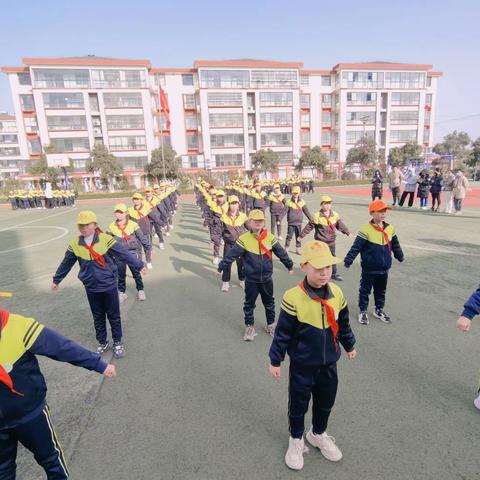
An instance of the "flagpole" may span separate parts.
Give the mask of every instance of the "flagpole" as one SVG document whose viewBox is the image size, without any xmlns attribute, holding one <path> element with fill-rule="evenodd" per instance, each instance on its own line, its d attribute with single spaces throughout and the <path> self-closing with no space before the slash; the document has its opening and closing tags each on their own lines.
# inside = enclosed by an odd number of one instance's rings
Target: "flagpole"
<svg viewBox="0 0 480 480">
<path fill-rule="evenodd" d="M 166 180 L 165 169 L 164 149 L 163 138 L 163 128 L 162 124 L 163 120 L 162 117 L 162 113 L 160 110 L 160 136 L 161 148 L 161 152 L 163 171 L 163 178 L 164 182 Z"/>
</svg>

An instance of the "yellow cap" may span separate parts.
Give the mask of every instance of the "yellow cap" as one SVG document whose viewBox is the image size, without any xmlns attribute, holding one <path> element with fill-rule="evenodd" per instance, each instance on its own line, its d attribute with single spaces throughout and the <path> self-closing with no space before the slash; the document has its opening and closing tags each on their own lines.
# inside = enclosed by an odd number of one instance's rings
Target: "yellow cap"
<svg viewBox="0 0 480 480">
<path fill-rule="evenodd" d="M 75 222 L 79 225 L 85 225 L 89 224 L 93 222 L 97 223 L 97 218 L 95 213 L 89 210 L 84 210 L 86 211 L 80 211 L 77 217 L 77 222 Z"/>
<path fill-rule="evenodd" d="M 137 192 L 132 195 L 132 199 L 137 199 L 141 200 L 143 199 L 143 195 L 139 192 Z"/>
<path fill-rule="evenodd" d="M 0 297 L 5 297 L 3 298 L 11 297 L 14 295 L 10 292 L 8 292 L 2 291 L 4 292 L 0 292 Z"/>
<path fill-rule="evenodd" d="M 161 188 L 160 187 L 158 184 L 154 184 L 153 187 L 154 190 L 157 189 Z"/>
<path fill-rule="evenodd" d="M 326 203 L 330 203 L 332 202 L 332 198 L 331 197 L 327 195 L 322 195 L 320 199 L 320 204 Z"/>
<path fill-rule="evenodd" d="M 152 187 L 145 187 L 144 189 L 144 193 L 152 193 L 153 191 Z"/>
<path fill-rule="evenodd" d="M 228 197 L 228 203 L 239 203 L 239 199 L 238 196 L 234 195 L 232 195 Z"/>
<path fill-rule="evenodd" d="M 126 213 L 128 209 L 127 210 L 127 206 L 123 203 L 119 203 L 114 206 L 114 212 L 119 212 Z"/>
<path fill-rule="evenodd" d="M 338 264 L 342 262 L 342 260 L 332 255 L 330 249 L 326 243 L 317 240 L 313 240 L 306 243 L 302 248 L 302 255 L 300 265 L 309 264 L 318 269 L 333 265 Z"/>
<path fill-rule="evenodd" d="M 219 197 L 225 196 L 225 192 L 224 191 L 219 189 L 220 190 L 216 190 L 216 196 L 221 196 Z"/>
<path fill-rule="evenodd" d="M 292 194 L 299 194 L 301 190 L 299 186 L 294 186 L 292 189 Z"/>
<path fill-rule="evenodd" d="M 263 211 L 258 209 L 255 209 L 250 211 L 249 216 L 248 215 L 249 220 L 265 220 L 265 216 Z"/>
</svg>

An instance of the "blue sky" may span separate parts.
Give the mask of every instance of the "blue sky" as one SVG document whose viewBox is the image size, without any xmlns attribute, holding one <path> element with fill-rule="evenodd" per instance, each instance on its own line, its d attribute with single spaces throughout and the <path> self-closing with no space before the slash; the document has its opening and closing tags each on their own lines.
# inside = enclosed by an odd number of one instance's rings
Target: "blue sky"
<svg viewBox="0 0 480 480">
<path fill-rule="evenodd" d="M 90 54 L 115 57 L 149 59 L 156 67 L 190 67 L 195 59 L 253 58 L 303 61 L 306 68 L 328 69 L 336 63 L 380 60 L 413 63 L 430 63 L 445 74 L 440 80 L 438 107 L 435 130 L 436 141 L 453 129 L 465 130 L 475 138 L 480 137 L 480 30 L 478 26 L 480 2 L 472 0 L 433 0 L 373 1 L 283 1 L 244 0 L 240 2 L 217 1 L 85 0 L 78 2 L 51 0 L 26 0 L 22 2 L 3 0 L 1 4 L 1 21 L 0 64 L 10 66 L 21 65 L 21 57 L 76 56 Z M 10 91 L 6 77 L 3 73 L 0 77 L 0 110 L 11 111 Z"/>
</svg>

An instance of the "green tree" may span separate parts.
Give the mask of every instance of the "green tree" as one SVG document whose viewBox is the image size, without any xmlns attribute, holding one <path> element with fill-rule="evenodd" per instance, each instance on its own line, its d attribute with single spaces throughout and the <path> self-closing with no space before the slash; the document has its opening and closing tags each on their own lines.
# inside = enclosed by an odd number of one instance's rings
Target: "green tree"
<svg viewBox="0 0 480 480">
<path fill-rule="evenodd" d="M 475 181 L 480 171 L 480 137 L 472 142 L 472 148 L 468 157 L 467 156 L 466 165 L 469 167 L 474 169 L 473 175 Z"/>
<path fill-rule="evenodd" d="M 152 151 L 150 162 L 144 166 L 144 172 L 149 176 L 157 180 L 164 178 L 172 180 L 178 178 L 180 172 L 179 165 L 179 161 L 180 157 L 178 157 L 176 152 L 169 143 L 165 143 L 163 149 L 163 159 L 162 156 L 162 148 L 157 148 Z"/>
<path fill-rule="evenodd" d="M 423 154 L 422 146 L 415 141 L 405 143 L 402 147 L 393 147 L 390 151 L 388 157 L 388 163 L 393 166 L 405 166 L 409 160 L 421 158 Z"/>
<path fill-rule="evenodd" d="M 405 161 L 403 153 L 401 147 L 394 147 L 390 149 L 388 157 L 388 163 L 392 166 L 403 166 Z"/>
<path fill-rule="evenodd" d="M 360 166 L 362 179 L 364 179 L 366 170 L 367 170 L 377 162 L 380 157 L 376 148 L 376 144 L 374 140 L 367 137 L 361 137 L 349 151 L 346 160 L 346 165 L 356 165 Z"/>
<path fill-rule="evenodd" d="M 448 134 L 443 138 L 443 142 L 437 144 L 433 147 L 433 151 L 438 154 L 441 155 L 449 154 L 453 155 L 458 162 L 465 162 L 470 154 L 468 147 L 471 142 L 469 135 L 465 132 L 459 132 L 455 129 L 452 133 Z"/>
<path fill-rule="evenodd" d="M 274 152 L 270 149 L 261 149 L 253 155 L 252 164 L 253 168 L 257 171 L 261 171 L 265 173 L 269 172 L 273 173 L 278 171 L 279 159 L 278 153 Z"/>
<path fill-rule="evenodd" d="M 318 171 L 324 172 L 325 168 L 328 163 L 328 159 L 325 153 L 321 151 L 321 146 L 315 146 L 312 148 L 308 148 L 302 152 L 299 162 L 295 168 L 298 172 L 305 168 L 309 167 L 313 168 Z"/>
<path fill-rule="evenodd" d="M 123 167 L 117 157 L 110 153 L 104 145 L 96 144 L 90 153 L 90 161 L 87 166 L 88 171 L 98 173 L 99 176 L 102 182 L 110 191 L 114 191 L 113 181 L 123 173 Z"/>
<path fill-rule="evenodd" d="M 47 154 L 56 153 L 56 149 L 52 144 L 43 147 L 41 155 L 39 160 L 33 161 L 27 168 L 27 172 L 32 175 L 42 176 L 46 182 L 50 182 L 54 188 L 56 188 L 60 177 L 62 173 L 61 169 L 57 167 L 52 167 L 48 165 L 47 158 Z"/>
</svg>

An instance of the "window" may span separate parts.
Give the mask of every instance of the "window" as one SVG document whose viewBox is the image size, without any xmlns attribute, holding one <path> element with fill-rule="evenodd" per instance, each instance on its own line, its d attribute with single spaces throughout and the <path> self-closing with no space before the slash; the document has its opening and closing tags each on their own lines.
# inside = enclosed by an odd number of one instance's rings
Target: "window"
<svg viewBox="0 0 480 480">
<path fill-rule="evenodd" d="M 279 164 L 292 164 L 293 162 L 293 152 L 289 151 L 290 152 L 277 152 L 277 155 L 279 160 Z"/>
<path fill-rule="evenodd" d="M 210 107 L 221 107 L 230 106 L 234 107 L 238 106 L 242 106 L 242 93 L 208 93 L 207 98 L 209 108 Z"/>
<path fill-rule="evenodd" d="M 91 71 L 92 79 L 92 87 L 97 88 L 142 88 L 146 87 L 146 76 L 144 70 L 128 70 L 106 69 L 95 69 Z"/>
<path fill-rule="evenodd" d="M 425 104 L 431 106 L 432 104 L 432 96 L 433 98 L 432 94 L 426 94 L 425 100 Z"/>
<path fill-rule="evenodd" d="M 166 85 L 166 78 L 164 73 L 155 73 L 153 74 L 154 78 L 154 83 L 156 87 L 160 86 L 165 87 Z"/>
<path fill-rule="evenodd" d="M 347 92 L 347 105 L 375 105 L 377 101 L 377 94 L 374 92 Z"/>
<path fill-rule="evenodd" d="M 200 80 L 202 88 L 249 88 L 249 75 L 248 71 L 242 70 L 200 70 Z"/>
<path fill-rule="evenodd" d="M 417 139 L 417 130 L 391 130 L 390 133 L 390 142 L 401 143 L 403 143 L 411 141 L 416 141 Z"/>
<path fill-rule="evenodd" d="M 432 83 L 432 78 L 431 76 L 427 76 L 426 79 L 426 85 L 427 87 L 431 87 Z"/>
<path fill-rule="evenodd" d="M 304 131 L 300 132 L 300 141 L 301 145 L 309 145 L 310 143 L 310 132 L 308 131 Z"/>
<path fill-rule="evenodd" d="M 322 105 L 325 106 L 331 106 L 332 102 L 332 95 L 328 94 L 324 94 L 323 96 L 322 94 Z"/>
<path fill-rule="evenodd" d="M 391 105 L 418 105 L 420 100 L 420 93 L 416 92 L 393 92 L 391 98 Z"/>
<path fill-rule="evenodd" d="M 5 144 L 14 143 L 14 144 L 18 143 L 18 136 L 13 134 L 9 135 L 8 134 L 6 135 L 0 135 L 0 144 Z"/>
<path fill-rule="evenodd" d="M 260 125 L 263 127 L 276 126 L 274 127 L 281 126 L 292 126 L 292 112 L 266 112 L 260 114 Z"/>
<path fill-rule="evenodd" d="M 55 138 L 51 139 L 51 145 L 53 145 L 58 153 L 73 152 L 88 152 L 90 148 L 89 139 L 87 138 L 77 137 L 75 138 Z"/>
<path fill-rule="evenodd" d="M 0 120 L 0 132 L 8 132 L 17 131 L 16 121 L 14 120 Z"/>
<path fill-rule="evenodd" d="M 293 94 L 290 92 L 260 92 L 260 106 L 291 106 L 293 102 Z"/>
<path fill-rule="evenodd" d="M 293 70 L 292 71 L 284 70 L 274 71 L 276 70 L 251 70 L 251 88 L 297 88 L 298 86 L 297 72 Z"/>
<path fill-rule="evenodd" d="M 142 100 L 142 96 L 140 92 L 128 92 L 123 93 L 104 93 L 103 95 L 105 107 L 110 108 L 141 108 L 143 104 Z"/>
<path fill-rule="evenodd" d="M 425 73 L 409 72 L 385 72 L 385 88 L 423 88 L 425 85 Z"/>
<path fill-rule="evenodd" d="M 347 125 L 375 125 L 375 112 L 347 112 L 346 117 L 346 121 Z"/>
<path fill-rule="evenodd" d="M 301 112 L 300 119 L 300 124 L 301 128 L 309 128 L 310 126 L 310 114 L 307 112 Z"/>
<path fill-rule="evenodd" d="M 430 135 L 430 130 L 427 128 L 425 128 L 423 132 L 423 142 L 425 143 L 429 143 Z"/>
<path fill-rule="evenodd" d="M 333 78 L 329 75 L 322 75 L 321 78 L 321 85 L 324 86 L 331 86 L 331 78 Z"/>
<path fill-rule="evenodd" d="M 37 138 L 28 141 L 29 153 L 32 155 L 37 155 L 41 153 L 42 151 L 40 140 Z"/>
<path fill-rule="evenodd" d="M 430 110 L 426 110 L 425 112 L 424 121 L 424 125 L 430 125 L 431 119 L 431 114 Z"/>
<path fill-rule="evenodd" d="M 364 137 L 368 138 L 373 140 L 375 137 L 375 131 L 371 130 L 363 132 L 362 130 L 347 130 L 346 133 L 346 143 L 349 144 L 353 144 L 357 143 L 357 141 Z"/>
<path fill-rule="evenodd" d="M 84 101 L 82 93 L 43 93 L 43 102 L 45 108 L 59 109 L 74 108 L 84 108 Z"/>
<path fill-rule="evenodd" d="M 122 86 L 129 88 L 146 88 L 146 75 L 144 70 L 125 70 L 121 72 L 121 78 L 123 75 L 125 79 L 124 83 L 122 80 Z"/>
<path fill-rule="evenodd" d="M 90 85 L 89 74 L 89 70 L 71 69 L 33 69 L 36 88 L 88 88 Z"/>
<path fill-rule="evenodd" d="M 243 166 L 243 154 L 220 154 L 218 155 L 214 155 L 215 167 L 237 166 Z"/>
<path fill-rule="evenodd" d="M 244 134 L 212 134 L 210 137 L 211 148 L 235 147 L 244 147 Z"/>
<path fill-rule="evenodd" d="M 31 78 L 29 73 L 19 73 L 18 76 L 18 80 L 20 85 L 31 85 Z"/>
<path fill-rule="evenodd" d="M 193 74 L 182 74 L 182 84 L 185 86 L 193 86 L 194 84 Z"/>
<path fill-rule="evenodd" d="M 144 119 L 143 115 L 107 115 L 106 117 L 107 129 L 144 129 Z"/>
<path fill-rule="evenodd" d="M 209 121 L 210 127 L 216 128 L 221 127 L 243 127 L 243 115 L 240 113 L 215 113 L 209 115 Z"/>
<path fill-rule="evenodd" d="M 301 94 L 300 97 L 300 107 L 303 108 L 310 108 L 310 94 Z"/>
<path fill-rule="evenodd" d="M 197 130 L 198 128 L 197 120 L 197 116 L 194 112 L 193 114 L 186 114 L 185 117 L 185 129 L 188 130 Z"/>
<path fill-rule="evenodd" d="M 52 131 L 61 130 L 87 130 L 86 117 L 84 116 L 47 116 L 47 120 L 48 130 Z"/>
<path fill-rule="evenodd" d="M 124 169 L 127 170 L 143 170 L 143 168 L 148 162 L 148 161 L 147 157 L 142 156 L 128 157 L 120 157 L 119 155 L 118 159 L 122 164 Z"/>
<path fill-rule="evenodd" d="M 342 88 L 383 88 L 383 72 L 365 72 L 344 71 L 342 74 Z"/>
<path fill-rule="evenodd" d="M 192 94 L 185 94 L 184 93 L 183 98 L 184 109 L 195 109 L 196 107 L 195 96 Z"/>
<path fill-rule="evenodd" d="M 409 125 L 411 124 L 416 125 L 418 122 L 418 111 L 407 111 L 392 111 L 391 113 L 390 120 L 392 125 Z"/>
<path fill-rule="evenodd" d="M 0 157 L 9 156 L 19 156 L 20 154 L 20 152 L 19 147 L 0 147 Z"/>
<path fill-rule="evenodd" d="M 35 110 L 34 103 L 33 95 L 27 94 L 23 95 L 20 95 L 20 100 L 22 111 L 33 111 Z"/>
<path fill-rule="evenodd" d="M 198 168 L 198 156 L 194 155 L 192 156 L 188 156 L 187 159 L 188 164 L 187 168 Z"/>
<path fill-rule="evenodd" d="M 322 145 L 331 145 L 331 132 L 329 131 L 322 131 L 321 137 L 321 141 Z"/>
<path fill-rule="evenodd" d="M 187 135 L 187 147 L 189 150 L 193 149 L 195 150 L 199 148 L 199 142 L 198 135 Z"/>
<path fill-rule="evenodd" d="M 292 132 L 278 133 L 261 133 L 261 143 L 262 147 L 267 146 L 285 146 L 292 145 Z"/>
<path fill-rule="evenodd" d="M 322 126 L 325 127 L 330 127 L 332 122 L 332 115 L 330 111 L 323 111 L 322 114 Z"/>
<path fill-rule="evenodd" d="M 308 86 L 309 84 L 309 75 L 300 75 L 300 85 L 303 86 Z"/>
<path fill-rule="evenodd" d="M 146 150 L 146 145 L 145 136 L 121 136 L 117 137 L 109 137 L 109 143 L 111 151 L 134 150 Z"/>
</svg>

